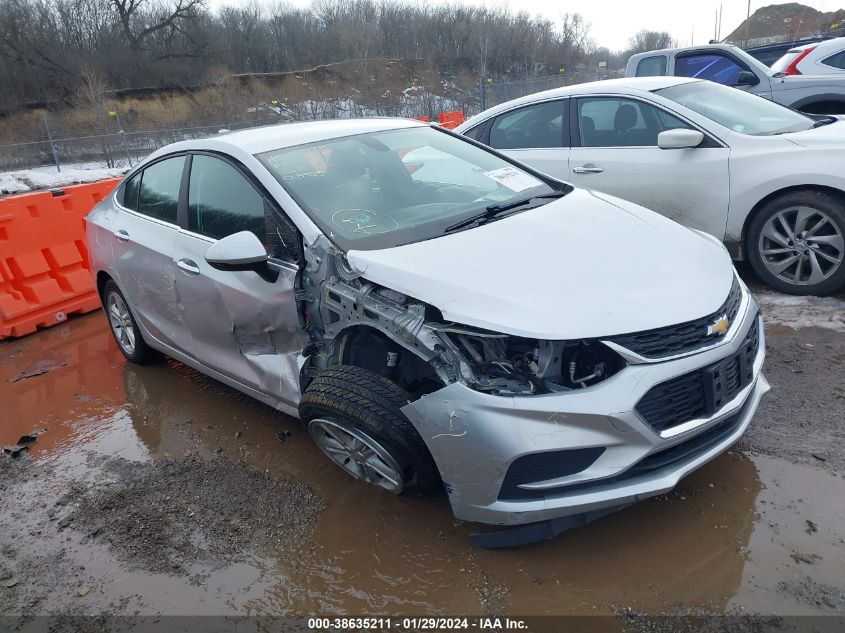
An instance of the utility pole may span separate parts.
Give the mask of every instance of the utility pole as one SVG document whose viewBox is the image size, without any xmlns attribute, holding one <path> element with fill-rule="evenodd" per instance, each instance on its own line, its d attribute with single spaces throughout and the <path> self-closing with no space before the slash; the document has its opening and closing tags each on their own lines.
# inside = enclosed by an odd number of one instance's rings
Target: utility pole
<svg viewBox="0 0 845 633">
<path fill-rule="evenodd" d="M 750 38 L 750 14 L 751 0 L 748 0 L 747 7 L 746 29 L 744 49 L 748 47 L 748 42 Z"/>
<path fill-rule="evenodd" d="M 43 120 L 47 135 L 57 172 L 61 173 L 61 168 L 59 159 L 57 149 L 53 140 L 51 130 L 49 124 L 46 109 L 43 112 Z"/>
<path fill-rule="evenodd" d="M 723 5 L 720 4 L 720 6 L 718 14 L 718 24 L 717 41 L 721 42 L 721 33 L 722 17 L 722 13 Z"/>
</svg>

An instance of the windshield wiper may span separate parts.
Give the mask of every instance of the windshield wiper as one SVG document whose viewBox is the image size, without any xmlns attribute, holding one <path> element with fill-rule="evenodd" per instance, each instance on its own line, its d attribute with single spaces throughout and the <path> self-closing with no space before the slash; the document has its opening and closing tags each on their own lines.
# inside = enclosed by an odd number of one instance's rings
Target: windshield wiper
<svg viewBox="0 0 845 633">
<path fill-rule="evenodd" d="M 460 221 L 445 228 L 443 232 L 449 232 L 472 225 L 476 223 L 485 223 L 491 220 L 501 213 L 526 205 L 537 199 L 556 199 L 564 196 L 567 192 L 553 192 L 553 193 L 534 195 L 506 203 L 499 203 L 488 205 L 483 212 Z"/>
</svg>

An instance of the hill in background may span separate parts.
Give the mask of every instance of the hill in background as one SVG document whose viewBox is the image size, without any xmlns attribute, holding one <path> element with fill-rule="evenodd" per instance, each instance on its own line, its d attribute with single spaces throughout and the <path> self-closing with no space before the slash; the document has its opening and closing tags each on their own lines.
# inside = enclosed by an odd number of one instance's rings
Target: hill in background
<svg viewBox="0 0 845 633">
<path fill-rule="evenodd" d="M 793 41 L 812 36 L 824 34 L 833 31 L 835 35 L 845 35 L 845 9 L 839 9 L 835 11 L 823 12 L 811 7 L 796 2 L 762 7 L 755 11 L 748 20 L 744 20 L 737 28 L 726 37 L 724 41 L 748 47 L 783 41 Z"/>
</svg>

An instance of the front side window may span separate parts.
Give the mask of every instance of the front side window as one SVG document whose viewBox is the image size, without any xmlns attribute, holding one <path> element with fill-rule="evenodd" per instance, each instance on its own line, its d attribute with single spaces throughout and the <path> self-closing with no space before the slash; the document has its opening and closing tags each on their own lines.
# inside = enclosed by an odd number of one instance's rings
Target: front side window
<svg viewBox="0 0 845 633">
<path fill-rule="evenodd" d="M 738 133 L 763 136 L 808 130 L 814 126 L 814 120 L 796 111 L 758 96 L 736 89 L 705 82 L 690 82 L 654 91 L 655 93 L 682 105 Z"/>
<path fill-rule="evenodd" d="M 527 197 L 570 190 L 566 185 L 543 179 L 490 152 L 467 141 L 430 127 L 416 127 L 361 134 L 265 152 L 256 156 L 327 236 L 344 250 L 385 248 L 442 236 L 450 226 L 483 212 L 490 205 L 521 200 Z"/>
<path fill-rule="evenodd" d="M 541 103 L 517 109 L 499 116 L 493 122 L 490 132 L 490 146 L 497 149 L 540 148 L 557 148 L 563 146 L 563 136 L 566 101 L 559 100 Z"/>
<path fill-rule="evenodd" d="M 266 241 L 265 212 L 263 198 L 235 167 L 220 159 L 205 155 L 194 155 L 191 162 L 188 199 L 188 229 L 194 232 L 217 239 L 245 230 L 251 231 L 263 241 Z"/>
<path fill-rule="evenodd" d="M 667 57 L 664 55 L 656 55 L 641 59 L 638 64 L 635 75 L 638 77 L 653 76 L 662 76 L 666 75 L 667 67 Z"/>
<path fill-rule="evenodd" d="M 736 85 L 738 74 L 746 70 L 730 58 L 719 54 L 701 54 L 679 57 L 675 59 L 675 75 L 709 80 L 718 83 L 731 86 Z"/>
<path fill-rule="evenodd" d="M 180 187 L 185 158 L 183 155 L 156 162 L 142 171 L 136 211 L 140 213 L 175 225 L 177 221 L 177 211 Z"/>
<path fill-rule="evenodd" d="M 628 147 L 657 146 L 657 137 L 660 132 L 670 129 L 690 128 L 685 122 L 659 108 L 633 99 L 610 97 L 579 98 L 578 108 L 582 147 Z"/>
<path fill-rule="evenodd" d="M 845 50 L 840 52 L 826 58 L 822 62 L 823 64 L 839 69 L 845 70 Z"/>
</svg>

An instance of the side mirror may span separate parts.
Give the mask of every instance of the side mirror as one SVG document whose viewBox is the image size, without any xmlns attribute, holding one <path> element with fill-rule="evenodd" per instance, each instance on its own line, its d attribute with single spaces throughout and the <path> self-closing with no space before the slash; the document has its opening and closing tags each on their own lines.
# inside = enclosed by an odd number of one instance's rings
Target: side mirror
<svg viewBox="0 0 845 633">
<path fill-rule="evenodd" d="M 700 131 L 688 129 L 674 129 L 664 131 L 659 133 L 657 139 L 657 144 L 660 149 L 676 149 L 693 148 L 699 146 L 704 139 L 704 134 Z"/>
<path fill-rule="evenodd" d="M 267 264 L 268 254 L 264 246 L 255 234 L 249 231 L 241 231 L 221 239 L 210 247 L 206 253 L 205 258 L 208 264 L 214 268 L 223 271 L 253 271 L 257 273 L 263 278 L 272 281 L 272 272 Z"/>
<path fill-rule="evenodd" d="M 752 72 L 748 71 L 740 71 L 737 75 L 734 86 L 752 86 L 756 85 L 760 83 L 760 79 Z"/>
</svg>

